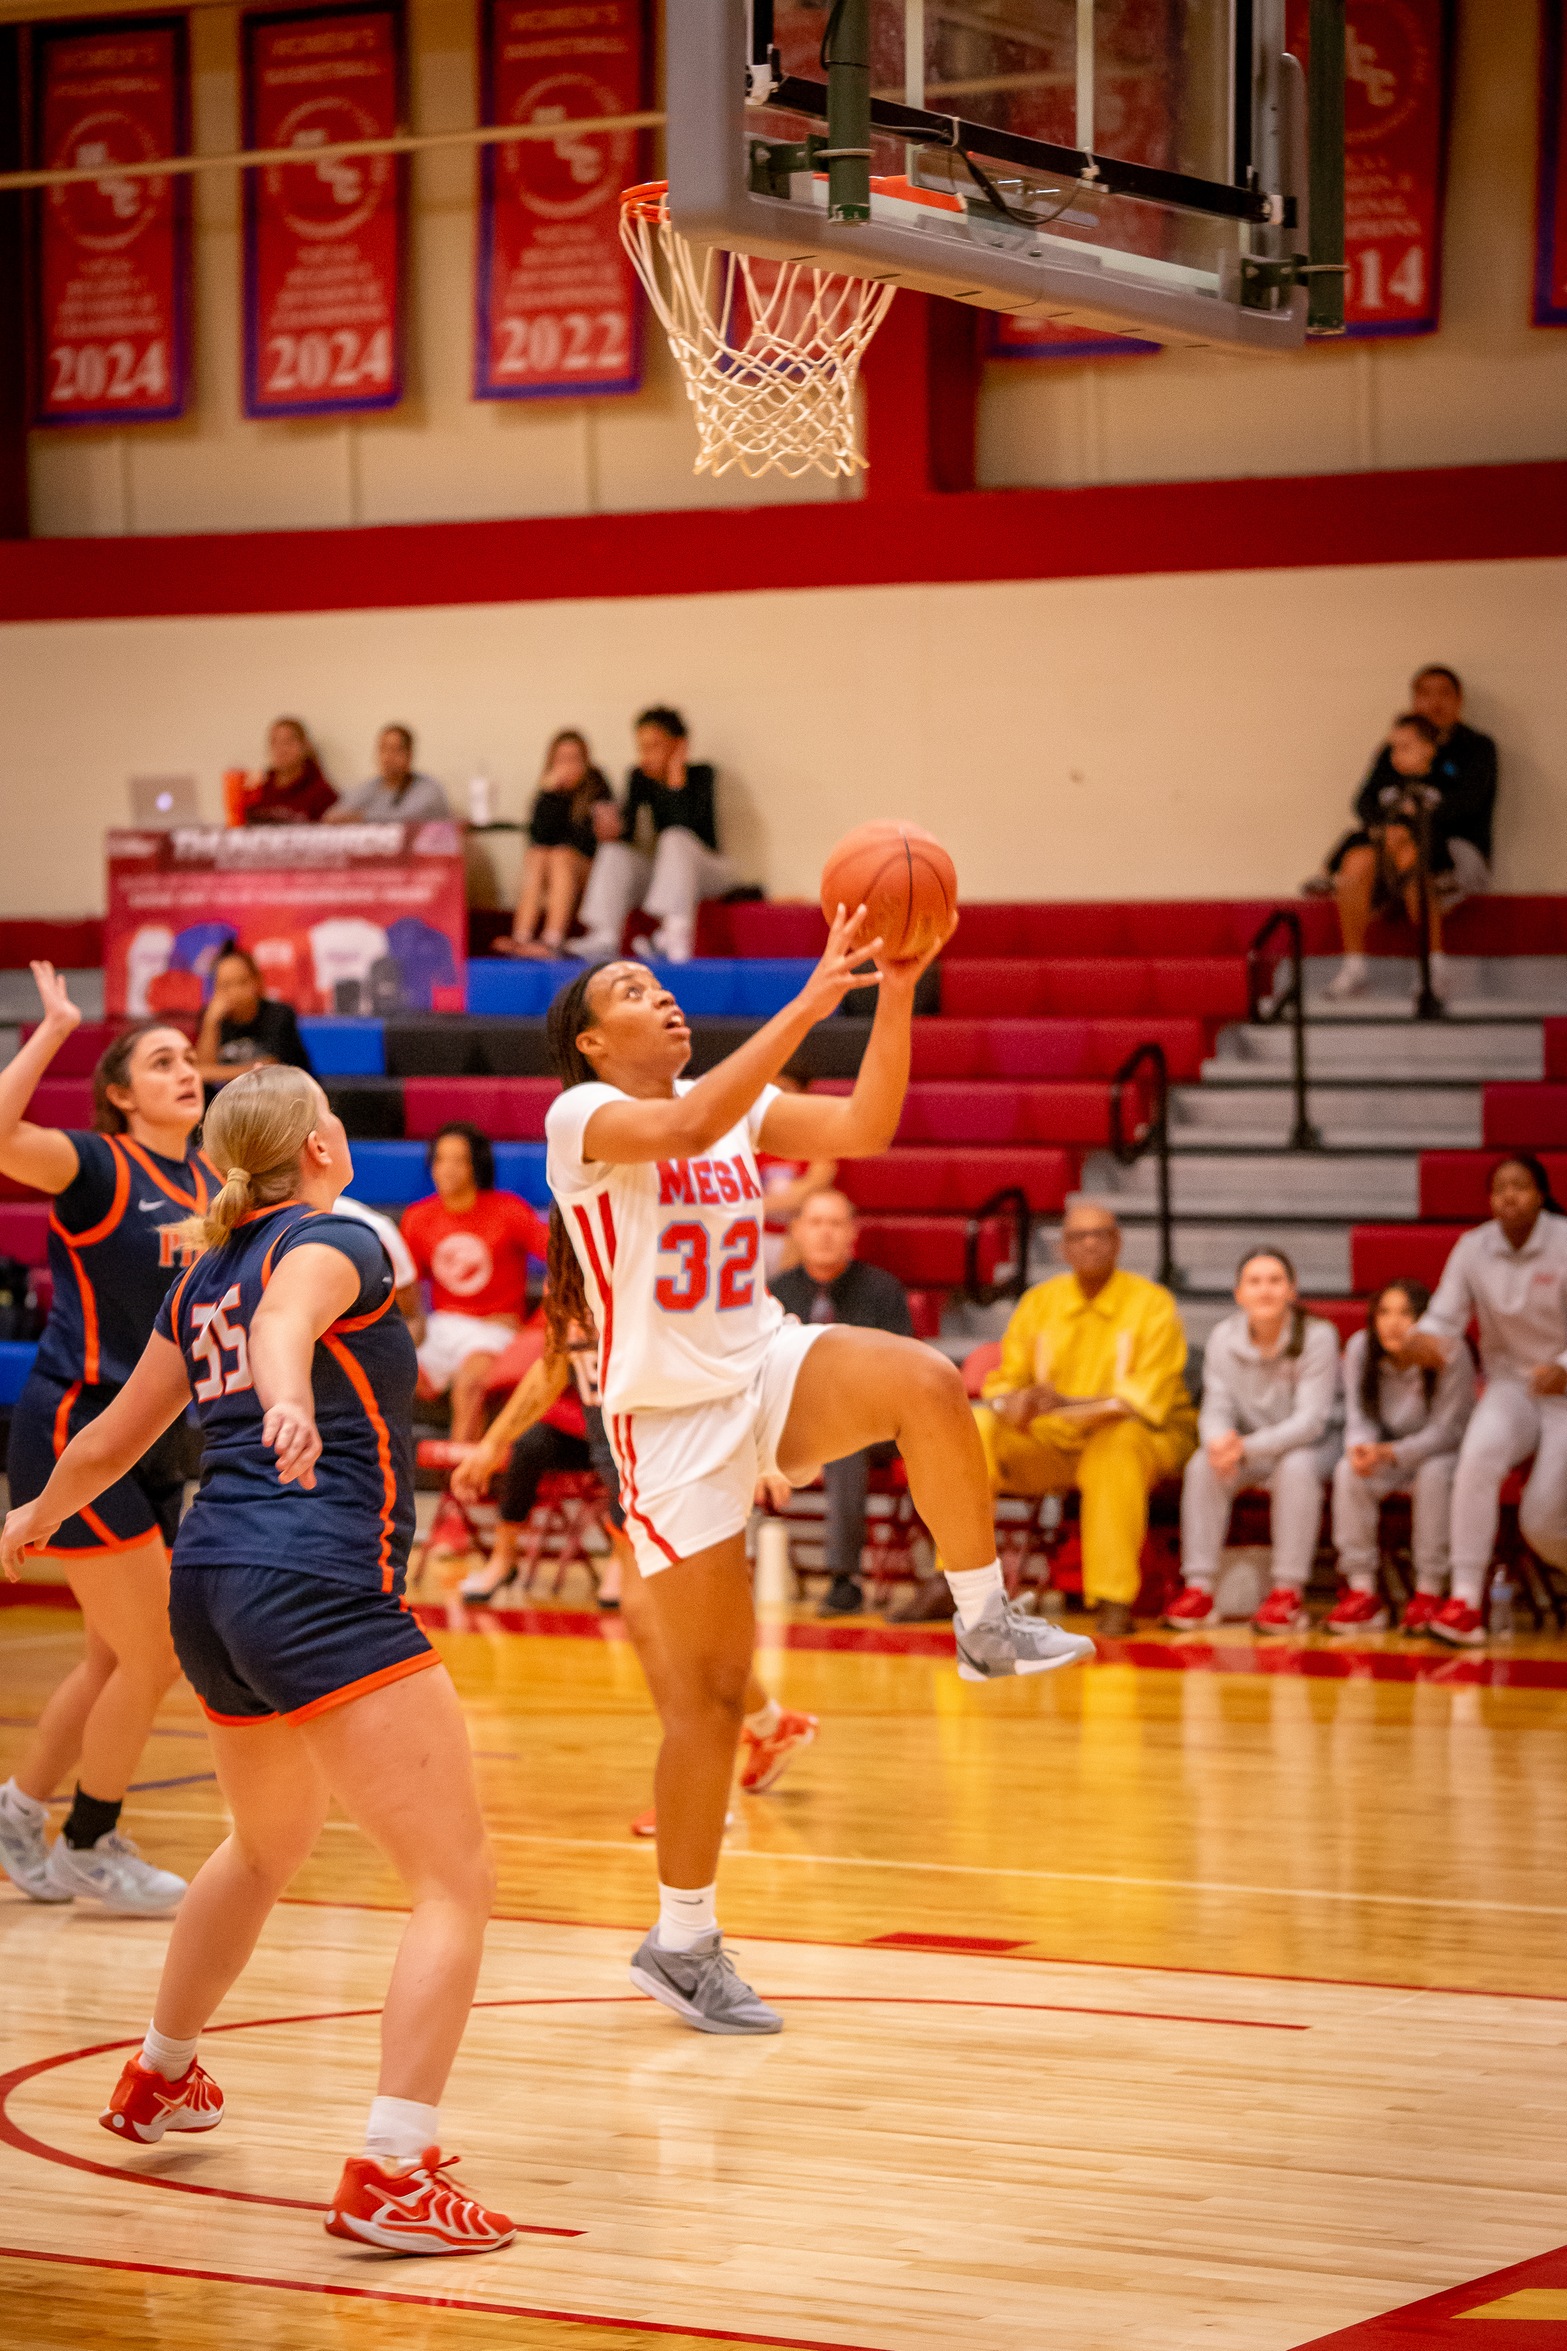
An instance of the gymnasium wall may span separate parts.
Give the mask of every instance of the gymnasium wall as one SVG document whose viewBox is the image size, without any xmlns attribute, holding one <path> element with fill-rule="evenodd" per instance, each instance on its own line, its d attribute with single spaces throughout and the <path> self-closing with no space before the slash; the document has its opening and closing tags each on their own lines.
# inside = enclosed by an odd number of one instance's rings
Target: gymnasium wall
<svg viewBox="0 0 1567 2351">
<path fill-rule="evenodd" d="M 951 843 L 966 892 L 989 897 L 1254 894 L 1292 890 L 1343 824 L 1346 802 L 1417 661 L 1445 658 L 1474 679 L 1473 713 L 1503 744 L 1500 876 L 1504 887 L 1567 890 L 1567 813 L 1561 720 L 1561 646 L 1567 639 L 1567 559 L 874 587 L 164 620 L 21 623 L 0 630 L 0 702 L 7 710 L 6 846 L 0 912 L 78 911 L 101 903 L 100 830 L 124 818 L 127 774 L 191 771 L 215 816 L 220 769 L 254 753 L 264 721 L 281 708 L 301 708 L 317 724 L 330 773 L 344 781 L 364 770 L 375 725 L 402 716 L 421 729 L 421 758 L 459 790 L 475 771 L 497 780 L 504 814 L 522 813 L 545 735 L 558 723 L 582 724 L 613 769 L 626 761 L 628 718 L 644 700 L 671 696 L 692 712 L 697 750 L 723 769 L 728 834 L 747 872 L 778 894 L 812 893 L 825 848 L 853 821 L 888 813 L 927 823 Z"/>
<path fill-rule="evenodd" d="M 687 408 L 660 337 L 649 337 L 649 381 L 640 396 L 591 402 L 474 402 L 470 397 L 476 163 L 464 150 L 417 157 L 413 163 L 411 391 L 398 411 L 339 423 L 248 423 L 239 418 L 239 190 L 232 173 L 197 177 L 197 407 L 186 421 L 119 432 L 66 429 L 32 436 L 34 532 L 55 535 L 223 531 L 745 504 L 745 484 L 696 482 Z M 1348 471 L 1567 456 L 1567 333 L 1528 327 L 1538 63 L 1536 0 L 1460 0 L 1442 331 L 1436 337 L 1319 349 L 1270 364 L 1185 351 L 1099 363 L 993 363 L 980 399 L 979 478 L 992 487 Z M 475 119 L 474 0 L 411 0 L 412 122 L 421 131 L 461 127 Z M 235 11 L 214 5 L 192 11 L 195 145 L 219 153 L 239 146 Z M 835 495 L 818 480 L 768 486 L 769 500 Z"/>
</svg>

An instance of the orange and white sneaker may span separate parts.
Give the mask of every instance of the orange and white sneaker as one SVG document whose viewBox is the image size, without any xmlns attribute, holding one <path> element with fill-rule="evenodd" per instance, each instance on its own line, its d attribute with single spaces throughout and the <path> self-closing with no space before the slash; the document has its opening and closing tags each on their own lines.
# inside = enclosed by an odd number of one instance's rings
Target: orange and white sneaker
<svg viewBox="0 0 1567 2351">
<path fill-rule="evenodd" d="M 742 1729 L 742 1764 L 739 1782 L 742 1791 L 749 1794 L 763 1793 L 775 1785 L 795 1754 L 815 1740 L 819 1718 L 805 1713 L 784 1709 L 773 1732 L 762 1736 Z"/>
<path fill-rule="evenodd" d="M 223 2120 L 224 2106 L 220 2089 L 195 2058 L 184 2075 L 174 2082 L 144 2064 L 139 2055 L 127 2060 L 108 2104 L 99 2117 L 101 2125 L 114 2134 L 155 2145 L 167 2131 L 203 2132 L 215 2128 Z"/>
<path fill-rule="evenodd" d="M 348 2158 L 324 2226 L 329 2234 L 398 2254 L 425 2256 L 490 2252 L 508 2245 L 516 2236 L 515 2222 L 463 2193 L 448 2176 L 458 2157 L 445 2157 L 432 2145 L 417 2161 L 395 2164 L 364 2156 Z"/>
</svg>

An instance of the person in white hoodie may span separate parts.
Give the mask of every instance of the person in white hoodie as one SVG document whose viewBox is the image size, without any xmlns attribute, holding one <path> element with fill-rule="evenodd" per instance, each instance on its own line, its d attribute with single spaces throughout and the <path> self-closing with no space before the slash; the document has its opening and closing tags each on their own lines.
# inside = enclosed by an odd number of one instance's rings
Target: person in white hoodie
<svg viewBox="0 0 1567 2351">
<path fill-rule="evenodd" d="M 1273 1584 L 1253 1619 L 1257 1631 L 1284 1635 L 1309 1628 L 1304 1596 L 1320 1529 L 1323 1489 L 1338 1445 L 1328 1442 L 1336 1424 L 1339 1339 L 1332 1324 L 1301 1309 L 1294 1266 L 1282 1252 L 1270 1249 L 1249 1252 L 1238 1267 L 1235 1292 L 1238 1311 L 1217 1324 L 1205 1347 L 1198 1450 L 1186 1465 L 1181 1496 L 1183 1587 L 1164 1618 L 1175 1630 L 1202 1630 L 1217 1622 L 1214 1592 L 1234 1498 L 1246 1487 L 1266 1487 L 1271 1499 Z"/>
<path fill-rule="evenodd" d="M 1491 1221 L 1461 1236 L 1449 1257 L 1436 1293 L 1404 1349 L 1402 1364 L 1441 1369 L 1454 1357 L 1471 1318 L 1477 1323 L 1486 1388 L 1465 1430 L 1454 1481 L 1451 1525 L 1452 1595 L 1426 1629 L 1453 1646 L 1481 1646 L 1487 1637 L 1481 1609 L 1497 1533 L 1500 1490 L 1511 1468 L 1533 1455 L 1533 1467 L 1518 1511 L 1522 1534 L 1542 1561 L 1567 1570 L 1567 1219 L 1553 1199 L 1548 1172 L 1533 1154 L 1518 1151 L 1499 1160 L 1490 1177 Z"/>
<path fill-rule="evenodd" d="M 1346 1587 L 1325 1622 L 1329 1634 L 1350 1636 L 1387 1630 L 1389 1614 L 1378 1588 L 1380 1509 L 1393 1493 L 1409 1494 L 1412 1502 L 1412 1550 L 1418 1588 L 1401 1612 L 1400 1629 L 1409 1633 L 1428 1630 L 1447 1597 L 1451 1495 L 1460 1442 L 1475 1402 L 1474 1368 L 1468 1347 L 1460 1341 L 1442 1368 L 1399 1367 L 1405 1345 L 1431 1298 L 1424 1285 L 1403 1277 L 1385 1284 L 1369 1302 L 1366 1328 L 1350 1337 L 1344 1354 L 1345 1450 L 1333 1474 L 1332 1533 Z"/>
</svg>

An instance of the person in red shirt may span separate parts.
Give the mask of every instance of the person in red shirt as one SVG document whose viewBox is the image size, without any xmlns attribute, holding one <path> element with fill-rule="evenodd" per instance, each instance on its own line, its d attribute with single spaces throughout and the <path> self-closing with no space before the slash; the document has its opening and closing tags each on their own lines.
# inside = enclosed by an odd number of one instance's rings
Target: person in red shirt
<svg viewBox="0 0 1567 2351">
<path fill-rule="evenodd" d="M 338 795 L 324 774 L 303 722 L 286 716 L 275 721 L 267 734 L 270 763 L 259 784 L 250 787 L 245 794 L 243 819 L 244 825 L 320 822 L 337 803 Z"/>
<path fill-rule="evenodd" d="M 491 1367 L 521 1327 L 526 1312 L 528 1259 L 547 1262 L 548 1237 L 545 1225 L 520 1195 L 496 1189 L 493 1153 L 488 1137 L 468 1122 L 451 1122 L 438 1129 L 428 1157 L 435 1195 L 409 1205 L 401 1228 L 419 1276 L 430 1283 L 431 1309 L 418 1353 L 421 1393 L 431 1397 L 451 1391 L 451 1435 L 456 1442 L 473 1442 L 482 1432 L 484 1399 Z"/>
</svg>

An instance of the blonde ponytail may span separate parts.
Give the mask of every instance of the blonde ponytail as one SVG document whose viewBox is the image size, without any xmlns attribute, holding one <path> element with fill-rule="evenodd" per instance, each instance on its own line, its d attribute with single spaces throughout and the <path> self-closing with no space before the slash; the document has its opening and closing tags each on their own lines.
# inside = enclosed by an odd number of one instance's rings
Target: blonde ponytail
<svg viewBox="0 0 1567 2351">
<path fill-rule="evenodd" d="M 303 1145 L 320 1118 L 321 1096 L 314 1079 L 296 1068 L 265 1064 L 230 1079 L 206 1114 L 202 1145 L 207 1158 L 224 1171 L 224 1181 L 203 1214 L 183 1229 L 204 1248 L 219 1248 L 246 1216 L 292 1199 L 297 1194 Z"/>
</svg>

